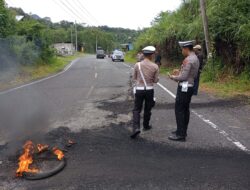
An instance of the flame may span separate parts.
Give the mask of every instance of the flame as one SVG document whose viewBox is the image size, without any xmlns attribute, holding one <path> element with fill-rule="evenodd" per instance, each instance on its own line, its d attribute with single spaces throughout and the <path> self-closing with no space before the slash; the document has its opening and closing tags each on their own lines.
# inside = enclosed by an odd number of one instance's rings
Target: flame
<svg viewBox="0 0 250 190">
<path fill-rule="evenodd" d="M 36 173 L 38 172 L 38 169 L 31 169 L 29 168 L 30 164 L 34 163 L 33 162 L 33 158 L 32 156 L 34 152 L 34 145 L 32 141 L 28 141 L 24 144 L 23 149 L 23 153 L 19 158 L 19 166 L 17 170 L 16 171 L 16 175 L 18 176 L 22 176 L 23 172 L 27 172 Z"/>
<path fill-rule="evenodd" d="M 37 148 L 39 153 L 43 152 L 47 150 L 48 150 L 49 146 L 50 145 L 37 144 Z"/>
<path fill-rule="evenodd" d="M 57 156 L 58 160 L 62 160 L 64 157 L 64 155 L 62 151 L 55 147 L 53 149 L 53 153 Z"/>
</svg>

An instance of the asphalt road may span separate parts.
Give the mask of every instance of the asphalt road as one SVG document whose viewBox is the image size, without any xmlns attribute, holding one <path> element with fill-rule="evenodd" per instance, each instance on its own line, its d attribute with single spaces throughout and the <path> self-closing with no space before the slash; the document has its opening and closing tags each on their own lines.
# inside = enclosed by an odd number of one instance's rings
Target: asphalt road
<svg viewBox="0 0 250 190">
<path fill-rule="evenodd" d="M 50 190 L 65 189 L 69 190 L 96 189 L 160 189 L 179 190 L 187 189 L 194 190 L 198 189 L 205 190 L 248 190 L 250 186 L 250 107 L 241 100 L 219 99 L 201 92 L 198 97 L 193 98 L 191 119 L 189 127 L 187 143 L 171 142 L 167 138 L 171 131 L 175 129 L 174 104 L 174 96 L 177 84 L 161 76 L 160 85 L 155 86 L 157 104 L 153 112 L 152 119 L 153 131 L 143 132 L 138 140 L 131 140 L 129 137 L 131 129 L 131 111 L 134 104 L 129 95 L 129 77 L 132 70 L 130 64 L 114 63 L 108 59 L 98 60 L 93 56 L 86 56 L 75 61 L 73 65 L 64 72 L 54 77 L 27 85 L 10 91 L 0 92 L 0 190 L 19 190 L 43 189 Z M 18 157 L 23 143 L 30 138 L 36 143 L 44 143 L 66 149 L 67 166 L 61 173 L 48 179 L 37 181 L 29 181 L 14 177 Z M 74 140 L 77 144 L 69 148 L 65 146 L 69 139 Z"/>
</svg>

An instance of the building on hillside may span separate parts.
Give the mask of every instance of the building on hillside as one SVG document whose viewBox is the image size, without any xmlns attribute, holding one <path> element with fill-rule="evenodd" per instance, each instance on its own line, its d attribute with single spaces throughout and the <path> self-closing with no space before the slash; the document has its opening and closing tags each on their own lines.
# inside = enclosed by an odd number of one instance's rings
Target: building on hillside
<svg viewBox="0 0 250 190">
<path fill-rule="evenodd" d="M 22 15 L 16 15 L 15 18 L 17 22 L 18 20 L 18 22 L 22 20 L 23 20 L 24 16 Z"/>
<path fill-rule="evenodd" d="M 120 44 L 122 49 L 124 50 L 122 51 L 129 51 L 133 50 L 133 44 L 131 43 L 127 43 L 125 44 Z"/>
<path fill-rule="evenodd" d="M 73 55 L 75 51 L 75 48 L 73 44 L 71 43 L 57 43 L 52 46 L 55 48 L 58 55 L 66 56 L 69 55 Z"/>
</svg>

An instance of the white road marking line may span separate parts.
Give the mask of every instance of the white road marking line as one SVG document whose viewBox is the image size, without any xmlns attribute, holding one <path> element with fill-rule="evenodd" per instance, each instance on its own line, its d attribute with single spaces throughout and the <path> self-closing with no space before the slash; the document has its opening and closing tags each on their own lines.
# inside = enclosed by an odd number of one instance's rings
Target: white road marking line
<svg viewBox="0 0 250 190">
<path fill-rule="evenodd" d="M 123 65 L 129 68 L 130 68 L 132 67 L 124 63 L 122 63 Z"/>
<path fill-rule="evenodd" d="M 197 113 L 196 111 L 192 110 L 191 111 L 192 113 L 198 117 L 204 122 L 217 131 L 222 135 L 229 141 L 235 145 L 236 147 L 245 152 L 249 154 L 250 152 L 250 150 L 240 142 L 234 138 L 230 136 L 227 132 L 219 128 L 219 126 L 218 126 L 209 120 L 207 119 L 202 115 Z M 176 98 L 176 96 L 170 91 L 165 87 L 162 84 L 158 83 L 159 86 L 171 96 L 174 98 Z"/>
<path fill-rule="evenodd" d="M 95 73 L 95 78 L 99 77 L 98 76 L 98 73 Z"/>
<path fill-rule="evenodd" d="M 197 113 L 196 111 L 192 110 L 191 111 L 192 113 L 198 117 L 204 122 L 217 131 L 226 138 L 229 142 L 233 143 L 236 147 L 245 152 L 249 154 L 250 154 L 250 150 L 240 142 L 234 138 L 230 136 L 227 132 L 221 129 L 215 124 L 209 120 L 207 119 L 202 115 Z M 157 85 L 163 89 L 165 91 L 172 97 L 175 99 L 176 97 L 177 96 L 160 83 L 157 83 Z M 134 68 L 130 66 L 124 63 L 123 63 L 126 67 L 132 68 Z"/>
<path fill-rule="evenodd" d="M 11 88 L 11 89 L 0 92 L 0 95 L 3 95 L 19 89 L 35 84 L 39 83 L 46 80 L 56 77 L 64 73 L 71 68 L 71 65 L 72 67 L 75 63 L 76 62 L 80 59 L 78 58 L 74 60 L 68 65 L 63 69 L 64 70 L 56 74 L 42 79 L 26 84 L 13 88 Z"/>
<path fill-rule="evenodd" d="M 156 84 L 159 86 L 164 90 L 171 96 L 174 98 L 176 98 L 175 94 L 174 94 L 161 84 L 159 83 Z"/>
<path fill-rule="evenodd" d="M 86 98 L 88 99 L 92 93 L 94 89 L 94 86 L 91 86 L 90 90 L 89 90 L 87 95 Z"/>
<path fill-rule="evenodd" d="M 249 150 L 243 145 L 239 142 L 237 141 L 232 142 L 239 148 L 244 151 L 248 153 L 249 155 Z"/>
</svg>

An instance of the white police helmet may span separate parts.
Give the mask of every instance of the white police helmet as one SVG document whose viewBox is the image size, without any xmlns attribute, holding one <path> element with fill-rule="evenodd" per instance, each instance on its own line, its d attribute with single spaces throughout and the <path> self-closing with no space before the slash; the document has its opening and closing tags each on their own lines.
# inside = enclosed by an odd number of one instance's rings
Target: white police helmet
<svg viewBox="0 0 250 190">
<path fill-rule="evenodd" d="M 195 41 L 180 41 L 179 44 L 182 48 L 187 47 L 193 46 L 194 42 Z"/>
<path fill-rule="evenodd" d="M 148 46 L 144 48 L 143 47 L 142 52 L 145 54 L 154 54 L 156 50 L 157 49 L 153 46 Z"/>
</svg>

